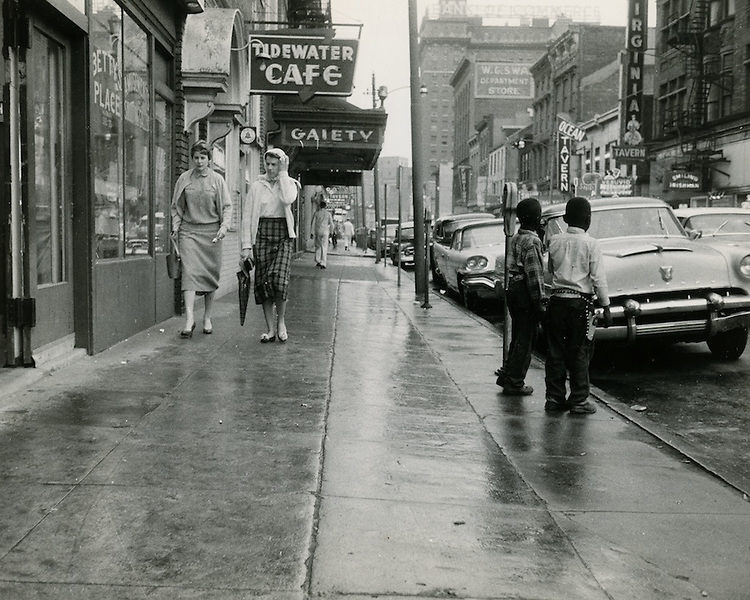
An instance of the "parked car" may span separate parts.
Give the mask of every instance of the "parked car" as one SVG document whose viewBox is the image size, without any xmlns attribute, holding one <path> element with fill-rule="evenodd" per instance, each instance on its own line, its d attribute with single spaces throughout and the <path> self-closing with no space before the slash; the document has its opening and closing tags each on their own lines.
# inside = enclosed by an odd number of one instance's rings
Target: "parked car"
<svg viewBox="0 0 750 600">
<path fill-rule="evenodd" d="M 432 274 L 433 282 L 444 287 L 445 285 L 443 274 L 439 270 L 436 256 L 444 254 L 446 250 L 450 245 L 452 241 L 454 231 L 463 223 L 474 221 L 491 220 L 496 218 L 492 213 L 462 213 L 460 214 L 446 215 L 435 220 L 430 241 L 429 251 L 430 257 L 430 267 Z"/>
<path fill-rule="evenodd" d="M 402 267 L 414 266 L 414 223 L 410 221 L 401 224 L 401 228 L 394 236 L 393 240 L 389 242 L 388 254 L 393 265 L 399 264 L 399 253 L 400 255 L 400 262 Z"/>
<path fill-rule="evenodd" d="M 381 226 L 380 237 L 381 241 L 380 248 L 380 256 L 383 257 L 387 256 L 387 247 L 391 240 L 395 237 L 398 225 L 395 223 L 388 223 Z M 373 250 L 376 250 L 376 229 L 372 228 L 368 234 L 367 247 Z"/>
<path fill-rule="evenodd" d="M 680 224 L 671 208 L 662 200 L 641 197 L 592 200 L 592 219 L 589 233 L 600 241 L 608 283 L 613 321 L 612 327 L 597 329 L 597 340 L 627 343 L 645 340 L 655 342 L 706 342 L 711 352 L 725 359 L 736 359 L 742 354 L 746 346 L 750 321 L 750 254 L 748 250 L 728 245 L 714 246 L 691 239 Z M 568 228 L 563 220 L 564 203 L 545 207 L 542 217 L 546 240 Z"/>
<path fill-rule="evenodd" d="M 450 245 L 435 244 L 436 268 L 447 288 L 459 294 L 467 308 L 473 308 L 477 298 L 503 298 L 503 275 L 495 271 L 496 260 L 504 264 L 505 238 L 502 219 L 490 220 L 466 220 L 454 229 Z"/>
<path fill-rule="evenodd" d="M 674 211 L 678 219 L 690 236 L 710 244 L 714 242 L 743 244 L 746 248 L 750 248 L 750 209 L 723 207 L 694 207 L 690 208 L 681 208 Z"/>
</svg>

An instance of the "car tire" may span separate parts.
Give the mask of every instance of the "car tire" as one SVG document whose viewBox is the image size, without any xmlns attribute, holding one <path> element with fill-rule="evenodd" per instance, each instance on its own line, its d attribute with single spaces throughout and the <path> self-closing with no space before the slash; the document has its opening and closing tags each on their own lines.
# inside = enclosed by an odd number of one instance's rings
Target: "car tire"
<svg viewBox="0 0 750 600">
<path fill-rule="evenodd" d="M 476 308 L 477 301 L 475 295 L 470 291 L 466 287 L 459 283 L 459 288 L 461 297 L 463 304 L 467 310 L 472 311 Z"/>
<path fill-rule="evenodd" d="M 737 328 L 718 334 L 707 340 L 707 344 L 711 352 L 718 357 L 727 360 L 736 360 L 742 355 L 746 347 L 748 338 L 748 332 L 747 328 Z"/>
<path fill-rule="evenodd" d="M 440 289 L 446 289 L 446 283 L 440 271 L 437 268 L 432 271 L 432 277 L 433 285 Z"/>
</svg>

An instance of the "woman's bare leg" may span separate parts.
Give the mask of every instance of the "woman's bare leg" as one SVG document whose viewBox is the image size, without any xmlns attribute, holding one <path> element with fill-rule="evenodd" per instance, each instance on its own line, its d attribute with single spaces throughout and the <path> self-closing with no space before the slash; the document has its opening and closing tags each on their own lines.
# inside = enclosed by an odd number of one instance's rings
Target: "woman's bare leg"
<svg viewBox="0 0 750 600">
<path fill-rule="evenodd" d="M 204 310 L 203 327 L 204 331 L 212 331 L 212 320 L 211 320 L 213 308 L 213 304 L 215 292 L 210 292 L 205 294 L 204 299 Z"/>
<path fill-rule="evenodd" d="M 183 290 L 183 299 L 185 310 L 185 324 L 184 331 L 190 331 L 195 323 L 194 312 L 194 307 L 196 292 L 192 290 Z"/>
<path fill-rule="evenodd" d="M 274 302 L 271 298 L 270 300 L 265 300 L 262 305 L 267 328 L 268 337 L 272 337 L 276 335 L 276 325 L 274 315 Z"/>
<path fill-rule="evenodd" d="M 278 321 L 277 329 L 280 336 L 287 336 L 287 330 L 285 322 L 285 316 L 287 301 L 285 300 L 276 300 L 277 313 Z"/>
</svg>

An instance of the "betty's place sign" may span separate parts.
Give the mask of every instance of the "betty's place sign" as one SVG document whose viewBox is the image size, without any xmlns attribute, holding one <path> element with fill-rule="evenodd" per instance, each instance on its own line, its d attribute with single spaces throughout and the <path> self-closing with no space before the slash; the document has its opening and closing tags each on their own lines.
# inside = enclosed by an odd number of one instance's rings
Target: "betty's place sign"
<svg viewBox="0 0 750 600">
<path fill-rule="evenodd" d="M 352 85 L 358 45 L 358 41 L 326 38 L 315 36 L 277 35 L 252 34 L 249 39 L 250 55 L 250 92 L 264 94 L 292 94 L 349 96 L 352 92 Z"/>
</svg>

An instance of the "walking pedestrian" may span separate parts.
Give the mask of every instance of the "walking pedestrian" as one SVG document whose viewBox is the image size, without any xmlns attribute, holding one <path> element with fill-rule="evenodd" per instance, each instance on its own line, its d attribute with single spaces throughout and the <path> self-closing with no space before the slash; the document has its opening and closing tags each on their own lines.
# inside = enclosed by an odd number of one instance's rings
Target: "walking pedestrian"
<svg viewBox="0 0 750 600">
<path fill-rule="evenodd" d="M 349 218 L 347 218 L 342 227 L 343 231 L 343 237 L 345 246 L 345 250 L 349 251 L 348 250 L 352 243 L 352 239 L 355 232 L 354 227 Z"/>
<path fill-rule="evenodd" d="M 222 242 L 230 225 L 232 213 L 232 205 L 226 181 L 209 166 L 212 155 L 211 149 L 205 141 L 199 140 L 192 145 L 190 154 L 195 167 L 180 175 L 176 183 L 171 201 L 172 236 L 179 249 L 182 261 L 181 287 L 185 309 L 185 324 L 179 335 L 184 339 L 191 339 L 195 325 L 194 307 L 196 294 L 204 296 L 203 334 L 212 334 L 212 314 L 214 295 L 219 284 L 222 253 Z"/>
<path fill-rule="evenodd" d="M 289 159 L 285 152 L 278 148 L 272 148 L 264 153 L 265 172 L 253 184 L 243 206 L 241 228 L 241 244 L 240 265 L 242 266 L 246 258 L 254 256 L 255 268 L 254 296 L 256 304 L 262 305 L 267 330 L 261 335 L 260 342 L 265 343 L 276 341 L 277 334 L 280 342 L 287 342 L 288 332 L 285 321 L 293 249 L 293 240 L 296 236 L 294 219 L 291 207 L 298 197 L 300 186 L 298 181 L 288 175 Z"/>
<path fill-rule="evenodd" d="M 322 195 L 319 199 L 318 208 L 313 214 L 311 228 L 311 235 L 314 239 L 315 249 L 315 260 L 317 268 L 325 269 L 327 264 L 327 254 L 329 237 L 334 228 L 334 223 L 332 215 L 326 208 L 327 204 Z"/>
<path fill-rule="evenodd" d="M 589 365 L 593 350 L 594 326 L 594 295 L 603 309 L 604 327 L 608 327 L 612 324 L 606 276 L 603 267 L 602 253 L 598 241 L 587 234 L 591 221 L 591 205 L 584 197 L 574 197 L 567 202 L 564 219 L 568 226 L 567 231 L 552 237 L 547 241 L 549 253 L 549 270 L 552 276 L 552 291 L 545 317 L 545 330 L 547 337 L 547 355 L 545 365 L 546 398 L 545 411 L 552 412 L 568 410 L 575 414 L 588 414 L 596 412 L 596 406 L 588 399 L 590 390 Z M 570 393 L 566 401 L 566 375 L 570 381 Z"/>
<path fill-rule="evenodd" d="M 334 225 L 332 229 L 331 236 L 331 240 L 333 248 L 336 249 L 338 244 L 338 241 L 341 237 L 340 222 L 334 220 Z"/>
<path fill-rule="evenodd" d="M 502 372 L 498 377 L 496 383 L 503 387 L 503 395 L 529 395 L 533 393 L 533 388 L 525 383 L 525 378 L 531 362 L 532 353 L 537 336 L 538 325 L 544 310 L 544 292 L 542 250 L 542 244 L 537 232 L 541 215 L 541 206 L 536 198 L 526 198 L 517 205 L 517 216 L 521 228 L 511 239 L 509 246 L 509 254 L 506 263 L 508 270 L 508 286 L 504 293 L 511 319 L 511 339 L 507 359 Z"/>
</svg>

